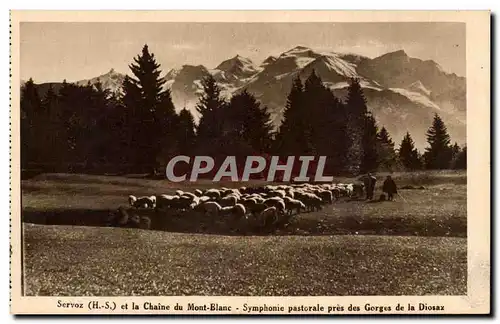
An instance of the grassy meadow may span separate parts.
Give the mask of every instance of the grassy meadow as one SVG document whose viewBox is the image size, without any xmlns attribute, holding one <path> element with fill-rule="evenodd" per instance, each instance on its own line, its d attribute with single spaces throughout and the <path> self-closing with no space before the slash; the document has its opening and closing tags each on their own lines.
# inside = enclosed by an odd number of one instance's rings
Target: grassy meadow
<svg viewBox="0 0 500 324">
<path fill-rule="evenodd" d="M 153 230 L 129 229 L 102 227 L 110 211 L 127 204 L 128 195 L 150 195 L 174 192 L 178 189 L 189 191 L 196 188 L 249 186 L 264 184 L 258 181 L 243 183 L 199 181 L 195 183 L 172 183 L 133 176 L 124 177 L 71 174 L 41 174 L 21 182 L 24 250 L 25 290 L 27 295 L 319 295 L 448 295 L 466 294 L 467 258 L 466 172 L 442 171 L 435 172 L 392 173 L 401 195 L 393 202 L 350 201 L 346 198 L 323 207 L 322 211 L 298 214 L 287 228 L 271 235 L 238 235 L 222 222 L 207 224 L 203 218 L 196 215 L 169 217 L 153 225 Z M 375 197 L 379 195 L 385 174 L 379 172 Z M 354 179 L 338 178 L 334 182 L 352 182 Z"/>
</svg>

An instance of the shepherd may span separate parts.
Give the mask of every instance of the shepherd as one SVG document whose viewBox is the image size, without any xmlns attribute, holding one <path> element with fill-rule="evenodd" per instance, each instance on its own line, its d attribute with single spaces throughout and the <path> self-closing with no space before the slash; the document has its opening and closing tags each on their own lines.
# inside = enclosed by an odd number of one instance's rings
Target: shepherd
<svg viewBox="0 0 500 324">
<path fill-rule="evenodd" d="M 366 199 L 368 200 L 372 200 L 373 198 L 376 181 L 377 179 L 370 173 L 367 174 L 359 178 L 358 180 L 363 182 L 366 189 Z"/>
<path fill-rule="evenodd" d="M 383 188 L 382 189 L 384 193 L 387 193 L 388 197 L 388 201 L 393 201 L 394 197 L 394 194 L 397 194 L 397 188 L 396 184 L 390 175 L 388 175 L 385 180 L 383 184 Z"/>
</svg>

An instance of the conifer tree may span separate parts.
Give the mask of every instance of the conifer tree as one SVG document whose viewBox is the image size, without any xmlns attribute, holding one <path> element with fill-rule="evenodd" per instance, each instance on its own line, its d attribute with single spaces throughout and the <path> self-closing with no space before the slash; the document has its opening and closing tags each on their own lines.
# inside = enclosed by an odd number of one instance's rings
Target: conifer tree
<svg viewBox="0 0 500 324">
<path fill-rule="evenodd" d="M 426 169 L 446 169 L 450 167 L 452 156 L 452 149 L 450 145 L 450 136 L 449 136 L 445 125 L 439 115 L 435 114 L 432 125 L 427 132 L 427 138 L 428 146 L 425 150 L 424 157 Z"/>
<path fill-rule="evenodd" d="M 283 115 L 283 119 L 276 139 L 279 153 L 284 156 L 289 155 L 299 155 L 310 151 L 310 140 L 307 125 L 306 109 L 304 103 L 304 87 L 299 76 L 298 76 L 293 79 L 291 91 L 289 93 Z"/>
<path fill-rule="evenodd" d="M 203 92 L 196 107 L 197 111 L 200 115 L 200 119 L 197 129 L 197 148 L 202 151 L 212 151 L 217 148 L 218 143 L 220 144 L 223 134 L 222 126 L 223 122 L 225 108 L 227 104 L 221 96 L 221 90 L 212 75 L 208 75 L 202 80 Z"/>
<path fill-rule="evenodd" d="M 30 78 L 24 85 L 21 90 L 20 106 L 21 114 L 21 168 L 27 168 L 28 164 L 36 161 L 37 153 L 40 148 L 38 147 L 40 143 L 37 139 L 37 125 L 39 125 L 40 111 L 41 103 L 37 88 L 32 78 Z"/>
<path fill-rule="evenodd" d="M 272 138 L 272 127 L 269 114 L 266 108 L 261 106 L 254 96 L 245 90 L 240 93 L 233 95 L 227 108 L 227 113 L 224 118 L 224 127 L 225 133 L 229 136 L 228 141 L 233 141 L 233 143 L 246 143 L 252 151 L 247 153 L 268 153 L 271 146 Z"/>
<path fill-rule="evenodd" d="M 313 149 L 309 151 L 314 155 L 328 156 L 327 162 L 325 166 L 325 171 L 329 174 L 339 174 L 344 170 L 345 166 L 348 140 L 346 123 L 347 119 L 345 107 L 338 98 L 335 97 L 331 90 L 326 87 L 314 70 L 305 82 L 304 93 L 304 99 L 307 105 L 303 108 L 306 113 L 304 118 L 307 122 L 310 146 Z"/>
<path fill-rule="evenodd" d="M 453 169 L 463 170 L 467 169 L 467 148 L 465 145 L 456 156 L 453 162 Z"/>
<path fill-rule="evenodd" d="M 194 147 L 196 138 L 195 130 L 196 124 L 195 126 L 194 118 L 190 111 L 185 108 L 180 111 L 178 121 L 179 119 L 178 129 L 178 133 L 177 137 L 179 141 L 179 154 L 186 155 L 190 155 Z"/>
<path fill-rule="evenodd" d="M 382 127 L 377 136 L 378 148 L 378 156 L 379 160 L 378 163 L 380 167 L 386 170 L 391 170 L 394 166 L 396 162 L 396 156 L 394 144 L 386 128 Z"/>
<path fill-rule="evenodd" d="M 459 145 L 456 142 L 450 147 L 451 151 L 451 163 L 450 167 L 454 169 L 455 161 L 461 152 L 462 151 Z"/>
<path fill-rule="evenodd" d="M 366 118 L 368 110 L 366 101 L 360 83 L 358 79 L 353 78 L 350 83 L 346 102 L 348 129 L 348 134 L 350 135 L 350 139 L 348 156 L 348 160 L 350 164 L 349 169 L 350 173 L 355 174 L 359 174 L 364 154 L 363 139 L 365 132 L 364 128 L 367 123 Z"/>
<path fill-rule="evenodd" d="M 41 102 L 43 117 L 43 129 L 38 136 L 44 137 L 41 139 L 43 142 L 43 146 L 47 148 L 53 148 L 50 150 L 45 150 L 43 156 L 44 162 L 48 163 L 54 166 L 58 163 L 58 153 L 62 145 L 59 131 L 63 128 L 64 124 L 60 117 L 59 110 L 59 99 L 51 84 Z"/>
<path fill-rule="evenodd" d="M 398 151 L 398 157 L 403 167 L 407 170 L 412 171 L 421 169 L 421 158 L 416 148 L 415 147 L 414 142 L 408 131 L 403 138 Z"/>
<path fill-rule="evenodd" d="M 377 125 L 375 119 L 371 113 L 367 112 L 365 116 L 365 125 L 363 129 L 364 131 L 362 138 L 362 158 L 360 168 L 360 172 L 363 173 L 376 171 L 378 167 L 379 158 L 378 153 L 378 143 L 377 139 L 378 135 L 378 130 Z"/>
<path fill-rule="evenodd" d="M 157 165 L 157 159 L 161 153 L 175 145 L 175 141 L 171 142 L 167 140 L 167 135 L 174 133 L 174 125 L 176 125 L 176 116 L 169 91 L 164 90 L 163 86 L 166 81 L 161 75 L 160 65 L 156 60 L 154 54 L 149 52 L 147 43 L 143 48 L 141 54 L 134 58 L 134 62 L 128 66 L 132 72 L 133 77 L 126 77 L 123 83 L 123 103 L 127 109 L 128 118 L 127 129 L 129 144 L 133 148 L 136 166 L 143 171 L 152 172 Z"/>
</svg>

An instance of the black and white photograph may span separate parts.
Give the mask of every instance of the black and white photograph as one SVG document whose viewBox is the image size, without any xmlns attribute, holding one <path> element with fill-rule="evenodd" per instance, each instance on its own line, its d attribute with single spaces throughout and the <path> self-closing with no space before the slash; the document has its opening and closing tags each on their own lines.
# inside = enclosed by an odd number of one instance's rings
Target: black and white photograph
<svg viewBox="0 0 500 324">
<path fill-rule="evenodd" d="M 472 18 L 483 21 L 475 27 L 489 26 L 488 11 L 462 19 L 355 20 L 309 21 L 226 21 L 230 15 L 220 21 L 133 21 L 18 19 L 15 29 L 17 57 L 11 115 L 16 111 L 17 162 L 18 212 L 11 214 L 11 223 L 20 229 L 15 253 L 19 258 L 19 298 L 56 297 L 50 308 L 71 312 L 82 305 L 86 311 L 156 313 L 168 312 L 257 314 L 354 313 L 447 313 L 439 298 L 471 295 L 471 240 L 489 235 L 489 191 L 484 191 L 485 200 L 470 200 L 480 181 L 489 185 L 489 144 L 480 147 L 481 135 L 471 135 L 469 123 L 489 131 L 489 71 L 482 75 L 470 55 L 470 34 Z M 256 299 L 217 301 L 217 297 L 361 297 L 366 299 L 320 302 L 314 299 L 259 303 Z M 482 240 L 475 255 L 477 279 L 489 286 L 489 244 Z M 422 302 L 369 302 L 378 296 L 423 296 Z M 169 297 L 169 301 L 141 299 L 117 305 L 100 297 Z M 487 96 L 475 103 L 469 89 L 482 83 Z M 489 292 L 481 308 L 462 312 L 489 312 Z M 214 297 L 211 302 L 188 301 L 190 297 Z"/>
</svg>

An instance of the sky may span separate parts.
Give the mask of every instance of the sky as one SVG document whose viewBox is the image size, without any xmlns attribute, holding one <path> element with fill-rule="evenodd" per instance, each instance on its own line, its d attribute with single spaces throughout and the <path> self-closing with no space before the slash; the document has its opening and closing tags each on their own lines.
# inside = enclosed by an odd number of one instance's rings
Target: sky
<svg viewBox="0 0 500 324">
<path fill-rule="evenodd" d="M 367 56 L 372 58 L 386 53 L 402 49 L 411 57 L 434 60 L 447 72 L 465 76 L 465 24 L 461 23 L 177 23 L 64 23 L 22 22 L 20 34 L 20 70 L 21 80 L 32 78 L 36 83 L 49 82 L 59 82 L 65 79 L 69 82 L 92 78 L 107 72 L 112 68 L 121 73 L 129 73 L 128 66 L 141 51 L 143 45 L 147 43 L 165 74 L 172 68 L 178 68 L 184 64 L 203 65 L 210 69 L 227 59 L 239 55 L 249 58 L 258 65 L 271 54 L 275 56 L 298 45 L 305 46 L 320 51 L 350 52 Z"/>
</svg>

